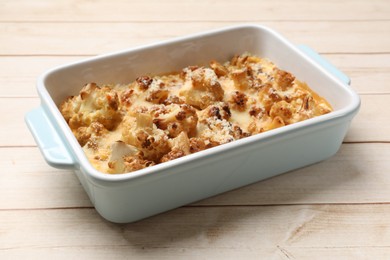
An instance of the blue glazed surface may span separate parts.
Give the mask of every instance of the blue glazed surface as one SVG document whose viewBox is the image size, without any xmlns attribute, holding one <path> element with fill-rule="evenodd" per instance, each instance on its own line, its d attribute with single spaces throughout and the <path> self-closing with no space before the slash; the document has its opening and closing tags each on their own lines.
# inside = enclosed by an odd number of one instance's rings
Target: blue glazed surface
<svg viewBox="0 0 390 260">
<path fill-rule="evenodd" d="M 58 168 L 73 168 L 76 174 L 99 214 L 110 221 L 120 223 L 132 222 L 190 203 L 292 170 L 318 162 L 328 158 L 337 152 L 348 129 L 350 122 L 359 110 L 360 100 L 354 91 L 347 86 L 349 79 L 315 52 L 306 46 L 295 46 L 271 29 L 255 25 L 245 25 L 222 29 L 181 38 L 93 58 L 53 69 L 42 75 L 36 84 L 43 104 L 26 115 L 26 121 L 42 153 L 49 164 Z M 64 98 L 79 91 L 78 87 L 92 78 L 100 82 L 125 82 L 145 71 L 152 73 L 161 73 L 161 67 L 168 71 L 173 71 L 186 65 L 189 61 L 205 65 L 211 58 L 223 60 L 227 57 L 246 50 L 267 57 L 295 75 L 303 78 L 334 105 L 335 111 L 326 115 L 246 138 L 138 171 L 126 174 L 113 175 L 101 173 L 92 167 L 58 110 L 58 106 Z M 122 74 L 123 68 L 132 73 Z M 225 48 L 220 47 L 221 42 L 225 43 Z"/>
<path fill-rule="evenodd" d="M 338 69 L 328 61 L 317 53 L 316 51 L 309 47 L 305 45 L 298 45 L 298 48 L 310 57 L 310 58 L 339 79 L 343 82 L 349 85 L 350 85 L 351 81 L 350 78 Z"/>
<path fill-rule="evenodd" d="M 47 116 L 42 106 L 34 109 L 26 114 L 25 120 L 36 142 L 48 164 L 54 167 L 59 168 L 72 168 L 75 162 L 59 135 L 57 129 L 55 129 L 50 120 Z"/>
</svg>

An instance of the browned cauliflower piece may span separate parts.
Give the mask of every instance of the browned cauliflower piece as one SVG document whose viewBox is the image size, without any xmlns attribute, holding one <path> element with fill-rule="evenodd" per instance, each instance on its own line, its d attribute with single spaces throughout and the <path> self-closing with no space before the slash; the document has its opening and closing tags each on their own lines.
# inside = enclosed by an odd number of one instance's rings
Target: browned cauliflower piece
<svg viewBox="0 0 390 260">
<path fill-rule="evenodd" d="M 246 94 L 240 91 L 232 91 L 234 92 L 230 93 L 229 103 L 230 103 L 232 108 L 237 110 L 240 111 L 245 111 L 247 107 L 248 97 Z"/>
<path fill-rule="evenodd" d="M 175 95 L 170 95 L 166 98 L 168 99 L 165 99 L 163 103 L 164 105 L 179 104 L 183 104 L 185 103 L 184 100 L 179 97 Z"/>
<path fill-rule="evenodd" d="M 218 62 L 214 60 L 213 59 L 210 63 L 210 67 L 214 70 L 215 74 L 219 77 L 226 76 L 229 72 L 227 68 Z"/>
<path fill-rule="evenodd" d="M 111 148 L 112 152 L 110 158 L 108 162 L 108 173 L 123 173 L 130 172 L 142 169 L 156 164 L 152 161 L 146 160 L 143 156 L 141 152 L 135 147 L 127 144 L 122 141 L 117 141 L 112 144 Z"/>
<path fill-rule="evenodd" d="M 166 131 L 168 135 L 172 138 L 177 136 L 183 131 L 190 136 L 194 136 L 196 132 L 196 128 L 198 120 L 197 114 L 195 109 L 191 106 L 186 104 L 179 105 L 175 104 L 165 106 L 164 108 L 154 110 L 152 113 L 153 117 L 154 117 L 153 122 L 158 128 Z"/>
<path fill-rule="evenodd" d="M 130 107 L 134 102 L 134 101 L 137 97 L 137 96 L 134 89 L 130 88 L 129 88 L 120 93 L 120 97 L 121 105 L 126 107 Z"/>
<path fill-rule="evenodd" d="M 270 110 L 269 115 L 273 118 L 277 117 L 278 116 L 282 119 L 284 123 L 289 124 L 294 122 L 293 116 L 295 113 L 295 109 L 293 105 L 283 100 L 273 104 Z"/>
<path fill-rule="evenodd" d="M 258 105 L 252 105 L 249 109 L 249 115 L 256 118 L 261 118 L 263 116 L 265 109 Z"/>
<path fill-rule="evenodd" d="M 124 157 L 124 166 L 125 164 L 124 172 L 130 172 L 138 170 L 155 165 L 156 163 L 152 161 L 144 159 L 141 155 L 140 153 L 137 154 Z"/>
<path fill-rule="evenodd" d="M 244 91 L 250 88 L 251 86 L 250 78 L 249 77 L 247 68 L 242 68 L 234 70 L 231 73 L 231 77 L 234 83 L 234 85 L 236 88 L 236 89 Z"/>
<path fill-rule="evenodd" d="M 265 86 L 259 91 L 258 96 L 260 103 L 262 103 L 262 104 L 267 112 L 269 112 L 273 104 L 282 100 L 283 100 L 283 96 L 270 85 L 266 85 L 268 86 Z"/>
<path fill-rule="evenodd" d="M 249 57 L 249 53 L 245 52 L 247 53 L 245 53 L 241 55 L 234 55 L 230 62 L 230 65 L 234 66 L 238 68 L 245 66 L 245 65 L 247 62 Z"/>
<path fill-rule="evenodd" d="M 125 172 L 125 162 L 124 158 L 128 156 L 133 156 L 139 153 L 138 149 L 135 147 L 127 144 L 120 140 L 115 142 L 111 145 L 111 154 L 108 163 L 108 165 L 110 173 L 121 173 Z"/>
<path fill-rule="evenodd" d="M 275 76 L 274 76 L 276 84 L 280 89 L 284 91 L 292 87 L 295 77 L 290 73 L 283 70 L 277 69 L 275 69 Z"/>
<path fill-rule="evenodd" d="M 139 89 L 144 91 L 148 89 L 151 84 L 153 80 L 153 79 L 148 76 L 140 76 L 142 77 L 138 77 L 136 80 L 137 86 L 138 84 Z"/>
<path fill-rule="evenodd" d="M 73 130 L 73 132 L 77 139 L 79 143 L 82 147 L 88 144 L 88 146 L 92 147 L 96 147 L 96 143 L 99 138 L 108 133 L 108 131 L 101 123 L 97 122 L 92 122 L 89 126 L 85 126 L 77 128 L 78 129 Z"/>
<path fill-rule="evenodd" d="M 169 93 L 169 91 L 166 87 L 164 82 L 159 79 L 153 79 L 153 80 L 146 91 L 146 95 L 145 100 L 152 103 L 156 104 L 160 104 L 164 102 L 168 97 Z"/>
<path fill-rule="evenodd" d="M 161 158 L 161 162 L 164 162 L 179 158 L 184 156 L 190 154 L 190 143 L 187 135 L 185 132 L 181 132 L 178 136 L 174 138 L 169 140 L 169 144 L 172 150 Z"/>
<path fill-rule="evenodd" d="M 191 153 L 195 153 L 206 149 L 210 147 L 207 147 L 205 142 L 204 139 L 195 137 L 191 138 L 190 137 L 189 143 L 190 141 L 190 151 Z"/>
<path fill-rule="evenodd" d="M 133 116 L 127 115 L 124 119 L 123 125 L 122 138 L 125 143 L 138 147 L 143 154 L 145 159 L 151 161 L 158 162 L 163 155 L 169 152 L 168 137 L 163 130 L 157 128 L 155 124 L 153 124 L 152 116 L 147 112 L 139 111 L 139 110 L 135 112 Z"/>
<path fill-rule="evenodd" d="M 81 126 L 88 126 L 93 122 L 100 122 L 106 129 L 111 130 L 115 128 L 121 117 L 121 113 L 118 109 L 119 103 L 119 99 L 117 94 L 114 90 L 107 86 L 101 88 L 94 83 L 89 83 L 83 88 L 78 96 L 68 98 L 60 107 L 61 112 L 71 128 L 75 129 Z"/>
<path fill-rule="evenodd" d="M 319 103 L 315 100 L 311 94 L 307 94 L 302 97 L 303 98 L 298 98 L 291 101 L 292 106 L 296 108 L 296 111 L 291 121 L 292 123 L 304 120 L 320 115 L 326 114 L 330 112 L 331 112 L 331 108 L 324 102 L 323 103 Z"/>
<path fill-rule="evenodd" d="M 224 91 L 221 86 L 215 73 L 212 69 L 201 67 L 203 68 L 198 68 L 193 71 L 187 68 L 184 70 L 186 74 L 186 79 L 184 85 L 180 91 L 179 95 L 185 98 L 186 103 L 199 109 L 203 109 L 210 105 L 214 103 L 222 100 L 224 96 Z"/>
<path fill-rule="evenodd" d="M 245 132 L 236 124 L 228 121 L 224 119 L 218 119 L 216 116 L 214 117 L 203 118 L 199 123 L 198 130 L 198 137 L 204 139 L 206 147 L 213 147 L 222 144 L 226 143 L 246 137 L 250 135 L 249 133 Z"/>
<path fill-rule="evenodd" d="M 206 120 L 211 117 L 212 118 L 214 117 L 220 120 L 229 120 L 231 117 L 231 112 L 228 103 L 224 102 L 217 102 L 216 104 L 210 105 L 199 113 L 199 120 Z"/>
<path fill-rule="evenodd" d="M 116 161 L 112 162 L 108 162 L 108 173 L 126 173 L 135 171 L 139 170 L 155 165 L 154 161 L 145 160 L 139 153 L 134 155 L 125 156 L 120 164 Z"/>
</svg>

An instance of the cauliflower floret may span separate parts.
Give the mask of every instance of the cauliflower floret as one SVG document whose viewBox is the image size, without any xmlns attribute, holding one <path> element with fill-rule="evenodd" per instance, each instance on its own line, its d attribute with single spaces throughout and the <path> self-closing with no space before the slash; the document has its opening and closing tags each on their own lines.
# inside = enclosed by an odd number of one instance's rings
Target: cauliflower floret
<svg viewBox="0 0 390 260">
<path fill-rule="evenodd" d="M 206 144 L 204 139 L 196 137 L 192 137 L 194 138 L 190 138 L 189 143 L 190 141 L 190 151 L 191 153 L 195 153 L 206 149 L 209 148 Z"/>
<path fill-rule="evenodd" d="M 199 113 L 199 120 L 204 122 L 206 120 L 211 117 L 212 118 L 214 118 L 222 120 L 229 120 L 231 117 L 231 112 L 228 103 L 224 102 L 218 102 L 212 105 L 211 105 L 204 109 Z"/>
<path fill-rule="evenodd" d="M 224 91 L 221 86 L 215 73 L 212 69 L 206 68 L 198 68 L 192 71 L 191 69 L 187 68 L 184 70 L 185 74 L 185 82 L 179 94 L 185 98 L 186 103 L 199 109 L 203 109 L 210 105 L 214 103 L 222 100 L 224 96 Z"/>
<path fill-rule="evenodd" d="M 234 91 L 230 94 L 229 103 L 233 106 L 231 107 L 239 111 L 245 111 L 247 106 L 248 98 L 248 96 L 242 92 L 238 91 Z"/>
<path fill-rule="evenodd" d="M 275 68 L 275 76 L 274 76 L 277 88 L 278 88 L 284 91 L 292 87 L 294 82 L 295 78 L 291 73 Z"/>
<path fill-rule="evenodd" d="M 230 62 L 230 65 L 234 66 L 238 68 L 245 66 L 245 65 L 247 62 L 250 55 L 248 52 L 246 52 L 241 55 L 234 55 Z"/>
<path fill-rule="evenodd" d="M 165 106 L 163 109 L 158 109 L 152 112 L 152 114 L 154 117 L 153 122 L 158 128 L 166 131 L 168 135 L 172 138 L 177 136 L 183 131 L 190 136 L 194 136 L 196 133 L 196 128 L 198 120 L 197 114 L 195 109 L 191 106 L 186 104 L 179 105 L 175 104 Z"/>
<path fill-rule="evenodd" d="M 236 88 L 236 89 L 244 91 L 251 87 L 251 83 L 248 75 L 248 71 L 247 68 L 240 68 L 242 69 L 237 69 L 231 72 L 231 77 L 234 83 L 234 85 Z"/>
<path fill-rule="evenodd" d="M 134 116 L 128 115 L 124 118 L 122 136 L 122 140 L 126 143 L 138 147 L 143 154 L 145 159 L 151 161 L 158 162 L 165 153 L 169 152 L 168 137 L 163 130 L 157 128 L 155 124 L 153 124 L 152 117 L 149 113 L 140 111 L 136 112 Z"/>
<path fill-rule="evenodd" d="M 134 102 L 138 96 L 136 94 L 134 89 L 130 88 L 127 89 L 120 93 L 120 97 L 121 105 L 125 107 L 130 107 Z"/>
<path fill-rule="evenodd" d="M 256 118 L 261 118 L 264 114 L 265 109 L 258 105 L 252 105 L 249 109 L 249 115 Z"/>
<path fill-rule="evenodd" d="M 144 159 L 141 155 L 140 153 L 137 154 L 124 157 L 124 172 L 130 172 L 138 170 L 155 165 L 156 163 L 152 161 Z"/>
<path fill-rule="evenodd" d="M 136 79 L 136 83 L 137 83 L 139 89 L 143 91 L 147 90 L 152 82 L 153 80 L 153 79 L 147 76 L 141 76 Z"/>
<path fill-rule="evenodd" d="M 101 88 L 94 83 L 89 83 L 83 88 L 78 96 L 68 98 L 60 107 L 61 112 L 71 128 L 72 129 L 76 129 L 81 126 L 88 126 L 93 122 L 100 122 L 106 129 L 111 130 L 115 128 L 121 117 L 120 111 L 118 109 L 119 103 L 119 99 L 117 94 L 114 90 L 107 86 Z"/>
<path fill-rule="evenodd" d="M 177 104 L 183 104 L 185 103 L 184 100 L 175 95 L 170 95 L 166 98 L 168 99 L 165 99 L 163 103 L 164 105 Z"/>
<path fill-rule="evenodd" d="M 143 169 L 147 167 L 155 165 L 154 161 L 145 160 L 140 153 L 137 153 L 137 154 L 125 156 L 121 162 L 115 161 L 109 161 L 108 164 L 108 173 L 124 173 L 131 172 Z"/>
<path fill-rule="evenodd" d="M 268 84 L 269 85 L 264 86 L 259 92 L 258 97 L 261 104 L 262 102 L 262 104 L 267 112 L 269 112 L 273 104 L 282 100 L 283 98 L 278 91 L 275 90 L 272 86 Z"/>
<path fill-rule="evenodd" d="M 190 143 L 187 135 L 185 132 L 181 132 L 178 136 L 174 138 L 169 140 L 169 144 L 172 150 L 161 158 L 161 162 L 164 162 L 179 158 L 184 156 L 190 154 Z"/>
<path fill-rule="evenodd" d="M 270 110 L 270 111 L 269 115 L 273 118 L 277 117 L 278 116 L 283 120 L 285 124 L 290 124 L 294 122 L 293 117 L 293 116 L 295 113 L 295 109 L 293 105 L 283 100 L 273 104 Z"/>
<path fill-rule="evenodd" d="M 229 72 L 227 68 L 218 62 L 214 60 L 213 60 L 210 62 L 210 66 L 214 71 L 217 76 L 220 77 L 226 76 Z"/>
<path fill-rule="evenodd" d="M 164 82 L 159 79 L 153 79 L 146 92 L 146 95 L 145 100 L 156 104 L 160 104 L 164 102 L 168 97 L 169 93 L 169 91 L 166 87 Z"/>
<path fill-rule="evenodd" d="M 218 119 L 216 116 L 211 118 L 207 118 L 201 121 L 200 121 L 198 129 L 198 137 L 204 139 L 206 147 L 213 147 L 222 144 L 226 143 L 246 137 L 251 134 L 245 132 L 236 124 L 228 121 L 224 119 Z"/>
<path fill-rule="evenodd" d="M 80 145 L 83 147 L 87 144 L 91 147 L 96 147 L 97 145 L 97 140 L 103 136 L 104 135 L 108 133 L 108 131 L 101 123 L 97 122 L 93 122 L 88 126 L 79 127 L 78 129 L 74 129 L 73 132 Z"/>
<path fill-rule="evenodd" d="M 122 141 L 117 141 L 112 144 L 111 148 L 112 152 L 110 158 L 108 162 L 108 173 L 121 173 L 130 172 L 142 169 L 151 166 L 155 164 L 153 161 L 145 160 L 142 155 L 142 153 L 136 147 L 127 144 Z"/>
</svg>

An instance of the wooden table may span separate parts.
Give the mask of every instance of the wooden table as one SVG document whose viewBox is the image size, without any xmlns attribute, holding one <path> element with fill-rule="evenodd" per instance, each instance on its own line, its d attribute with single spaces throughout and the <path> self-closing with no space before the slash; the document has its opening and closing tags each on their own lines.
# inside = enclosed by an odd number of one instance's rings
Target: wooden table
<svg viewBox="0 0 390 260">
<path fill-rule="evenodd" d="M 192 259 L 237 258 L 275 259 L 360 258 L 375 259 L 390 258 L 390 2 L 386 0 L 268 1 L 208 0 L 186 1 L 132 1 L 74 0 L 49 1 L 10 0 L 0 2 L 0 109 L 1 113 L 0 144 L 0 259 L 41 258 L 86 258 L 101 259 L 124 258 Z M 338 154 L 329 160 L 135 223 L 124 225 L 110 223 L 101 218 L 94 209 L 74 174 L 70 171 L 54 169 L 46 164 L 23 120 L 24 113 L 40 104 L 34 87 L 37 76 L 51 67 L 98 54 L 219 27 L 250 22 L 269 26 L 282 33 L 293 42 L 311 46 L 352 78 L 352 87 L 361 95 L 362 105 Z"/>
</svg>

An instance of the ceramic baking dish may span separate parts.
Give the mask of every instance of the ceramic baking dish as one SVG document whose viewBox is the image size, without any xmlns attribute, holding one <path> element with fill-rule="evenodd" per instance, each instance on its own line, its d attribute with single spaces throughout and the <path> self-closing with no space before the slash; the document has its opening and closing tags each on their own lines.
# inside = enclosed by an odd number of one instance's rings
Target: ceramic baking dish
<svg viewBox="0 0 390 260">
<path fill-rule="evenodd" d="M 26 114 L 26 121 L 46 161 L 52 166 L 59 168 L 69 168 L 74 170 L 96 209 L 107 220 L 120 223 L 131 222 L 261 180 L 329 158 L 338 151 L 352 119 L 358 111 L 360 104 L 359 96 L 349 87 L 349 79 L 308 47 L 294 45 L 279 34 L 267 27 L 256 25 L 244 25 L 220 29 L 95 57 L 53 69 L 45 73 L 38 79 L 37 88 L 42 105 Z M 308 83 L 310 87 L 328 100 L 334 108 L 334 112 L 318 117 L 253 136 L 131 173 L 112 175 L 99 172 L 92 167 L 59 111 L 58 106 L 68 96 L 78 94 L 82 86 L 88 82 L 105 83 L 127 83 L 133 81 L 138 75 L 177 71 L 189 65 L 206 65 L 212 58 L 224 62 L 235 55 L 246 51 L 270 59 L 280 68 L 291 72 L 299 79 Z"/>
</svg>

